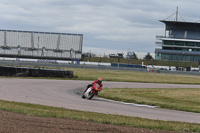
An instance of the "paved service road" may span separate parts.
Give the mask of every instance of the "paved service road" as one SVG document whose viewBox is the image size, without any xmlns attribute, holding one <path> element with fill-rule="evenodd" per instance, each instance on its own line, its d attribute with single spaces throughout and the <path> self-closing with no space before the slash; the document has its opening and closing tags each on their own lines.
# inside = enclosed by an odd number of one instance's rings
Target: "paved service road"
<svg viewBox="0 0 200 133">
<path fill-rule="evenodd" d="M 64 107 L 64 108 L 96 112 L 122 115 L 133 116 L 151 119 L 165 120 L 172 121 L 178 121 L 196 123 L 200 123 L 200 113 L 194 113 L 178 111 L 162 109 L 146 107 L 141 107 L 132 105 L 128 105 L 119 103 L 104 101 L 97 99 L 89 100 L 83 99 L 79 96 L 74 93 L 76 92 L 83 91 L 87 84 L 92 83 L 89 81 L 61 80 L 34 79 L 29 79 L 1 78 L 0 81 L 0 99 L 5 100 L 12 101 L 29 103 L 45 105 L 59 107 Z M 133 87 L 142 88 L 200 88 L 200 85 L 188 85 L 166 84 L 144 83 L 108 82 L 103 82 L 105 88 L 109 88 L 118 87 L 116 88 L 124 87 L 135 88 Z"/>
</svg>

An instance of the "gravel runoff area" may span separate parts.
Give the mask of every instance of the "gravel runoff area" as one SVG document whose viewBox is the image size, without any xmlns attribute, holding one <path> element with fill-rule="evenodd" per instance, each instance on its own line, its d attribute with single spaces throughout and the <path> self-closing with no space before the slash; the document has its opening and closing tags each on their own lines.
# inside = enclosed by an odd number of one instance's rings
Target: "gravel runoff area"
<svg viewBox="0 0 200 133">
<path fill-rule="evenodd" d="M 64 133 L 68 132 L 73 133 L 89 133 L 87 132 L 96 133 L 100 132 L 103 133 L 153 133 L 175 133 L 177 132 L 169 131 L 153 130 L 147 129 L 130 127 L 126 126 L 120 126 L 109 124 L 101 124 L 92 122 L 77 120 L 66 119 L 60 118 L 55 118 L 37 117 L 29 115 L 25 115 L 6 111 L 0 111 L 0 132 L 3 133 L 22 133 L 26 132 L 31 133 L 38 133 L 42 132 L 49 133 Z"/>
</svg>

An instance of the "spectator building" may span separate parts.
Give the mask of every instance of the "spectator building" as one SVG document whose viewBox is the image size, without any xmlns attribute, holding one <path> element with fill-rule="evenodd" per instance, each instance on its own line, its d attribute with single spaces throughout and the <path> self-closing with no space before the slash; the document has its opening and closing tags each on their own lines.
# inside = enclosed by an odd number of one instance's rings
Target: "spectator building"
<svg viewBox="0 0 200 133">
<path fill-rule="evenodd" d="M 165 20 L 161 20 L 159 21 L 165 24 L 165 35 L 163 36 L 156 36 L 157 40 L 159 40 L 160 41 L 155 43 L 160 47 L 162 47 L 158 49 L 157 47 L 155 50 L 155 59 L 158 60 L 178 61 L 184 61 L 195 62 L 199 62 L 200 60 L 200 23 L 196 22 L 191 22 L 179 21 L 178 18 L 179 16 L 178 11 L 178 7 L 177 10 L 173 15 L 176 15 L 176 17 L 174 21 Z"/>
<path fill-rule="evenodd" d="M 69 60 L 78 62 L 81 60 L 82 56 L 82 52 L 83 34 L 60 33 L 46 32 L 27 31 L 11 30 L 6 30 L 0 29 L 0 57 L 22 58 L 39 59 L 61 60 Z"/>
</svg>

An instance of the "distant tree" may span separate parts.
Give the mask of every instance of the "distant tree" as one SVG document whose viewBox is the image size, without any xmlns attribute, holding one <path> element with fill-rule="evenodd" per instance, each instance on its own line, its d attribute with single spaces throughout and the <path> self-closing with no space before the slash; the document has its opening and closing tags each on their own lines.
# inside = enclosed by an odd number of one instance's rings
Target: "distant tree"
<svg viewBox="0 0 200 133">
<path fill-rule="evenodd" d="M 137 55 L 136 55 L 134 51 L 133 58 L 134 59 L 138 59 Z"/>
<path fill-rule="evenodd" d="M 123 55 L 123 53 L 119 53 L 115 54 L 109 54 L 109 57 L 112 58 L 123 58 L 124 53 Z"/>
<path fill-rule="evenodd" d="M 112 58 L 117 58 L 115 54 L 109 54 L 109 57 Z"/>
<path fill-rule="evenodd" d="M 152 56 L 151 56 L 149 52 L 148 52 L 146 56 L 145 54 L 144 60 L 154 60 Z"/>
<path fill-rule="evenodd" d="M 136 56 L 135 52 L 127 52 L 126 58 L 129 59 L 138 59 L 137 54 Z"/>
<path fill-rule="evenodd" d="M 123 53 L 117 53 L 118 57 L 119 58 L 123 58 L 124 53 L 123 55 Z"/>
<path fill-rule="evenodd" d="M 92 53 L 88 52 L 84 53 L 81 55 L 84 57 L 96 57 L 96 55 Z"/>
</svg>

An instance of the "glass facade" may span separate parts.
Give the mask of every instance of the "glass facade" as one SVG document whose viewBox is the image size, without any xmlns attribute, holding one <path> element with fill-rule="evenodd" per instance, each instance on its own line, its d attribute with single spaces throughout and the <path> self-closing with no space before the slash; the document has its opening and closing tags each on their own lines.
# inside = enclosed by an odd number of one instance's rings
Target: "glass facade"
<svg viewBox="0 0 200 133">
<path fill-rule="evenodd" d="M 195 62 L 199 62 L 200 60 L 200 56 L 193 56 L 179 55 L 165 54 L 160 54 L 156 53 L 155 58 L 157 60 L 162 60 L 177 61 L 184 61 Z"/>
<path fill-rule="evenodd" d="M 155 52 L 155 59 L 157 60 L 161 60 L 180 61 L 199 62 L 200 60 L 200 23 L 183 22 L 173 21 L 160 21 L 162 22 L 166 25 L 165 30 L 165 35 L 167 36 L 157 37 L 158 40 L 161 40 L 161 44 L 162 44 L 160 49 L 156 49 Z"/>
</svg>

